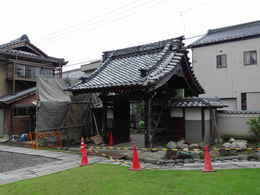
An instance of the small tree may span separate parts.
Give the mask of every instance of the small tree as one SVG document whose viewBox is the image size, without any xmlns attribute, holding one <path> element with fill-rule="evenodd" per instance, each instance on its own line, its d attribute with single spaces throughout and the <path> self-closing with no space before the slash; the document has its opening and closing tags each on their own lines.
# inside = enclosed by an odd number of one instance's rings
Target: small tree
<svg viewBox="0 0 260 195">
<path fill-rule="evenodd" d="M 256 136 L 257 141 L 260 141 L 260 116 L 256 118 L 253 118 L 247 121 L 247 123 L 250 127 L 251 132 Z"/>
</svg>

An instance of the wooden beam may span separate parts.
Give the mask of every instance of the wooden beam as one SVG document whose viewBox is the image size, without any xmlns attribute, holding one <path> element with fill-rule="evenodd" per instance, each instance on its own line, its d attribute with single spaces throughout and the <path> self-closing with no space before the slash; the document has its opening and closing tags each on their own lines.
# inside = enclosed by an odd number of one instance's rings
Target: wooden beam
<svg viewBox="0 0 260 195">
<path fill-rule="evenodd" d="M 152 148 L 152 137 L 151 133 L 152 127 L 152 120 L 151 116 L 152 118 L 151 112 L 152 100 L 152 96 L 149 96 L 149 97 L 145 99 L 145 147 Z"/>
</svg>

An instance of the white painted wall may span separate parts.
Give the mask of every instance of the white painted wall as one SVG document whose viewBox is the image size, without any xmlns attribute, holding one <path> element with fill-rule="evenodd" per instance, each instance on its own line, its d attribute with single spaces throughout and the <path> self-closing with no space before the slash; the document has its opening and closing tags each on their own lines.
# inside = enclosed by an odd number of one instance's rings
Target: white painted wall
<svg viewBox="0 0 260 195">
<path fill-rule="evenodd" d="M 247 123 L 248 120 L 256 117 L 260 115 L 258 114 L 232 114 L 218 113 L 217 116 L 218 131 L 220 136 L 223 135 L 230 135 L 247 136 L 251 135 L 250 129 L 248 124 Z"/>
<path fill-rule="evenodd" d="M 204 97 L 209 97 L 232 98 L 237 98 L 237 109 L 240 110 L 241 108 L 240 95 L 243 92 L 260 92 L 260 38 L 251 39 L 231 42 L 230 42 L 206 46 L 192 49 L 192 62 L 195 73 L 201 84 L 207 93 L 201 96 Z M 257 65 L 251 65 L 245 66 L 243 63 L 243 52 L 250 50 L 257 50 Z M 216 66 L 216 56 L 220 54 L 227 54 L 227 68 L 217 69 Z M 256 101 L 260 102 L 260 99 L 256 97 L 250 97 L 247 101 L 255 101 L 252 103 L 248 102 L 249 104 L 256 105 L 257 103 Z"/>
</svg>

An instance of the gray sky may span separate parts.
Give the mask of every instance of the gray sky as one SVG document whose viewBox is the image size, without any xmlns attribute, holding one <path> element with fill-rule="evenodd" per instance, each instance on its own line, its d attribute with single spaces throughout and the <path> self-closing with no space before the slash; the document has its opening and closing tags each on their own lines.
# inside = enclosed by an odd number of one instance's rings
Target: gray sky
<svg viewBox="0 0 260 195">
<path fill-rule="evenodd" d="M 56 57 L 63 57 L 72 64 L 100 58 L 103 51 L 127 47 L 161 40 L 183 35 L 190 37 L 205 33 L 209 29 L 230 25 L 253 21 L 260 20 L 259 1 L 255 0 L 242 1 L 234 0 L 213 0 L 209 1 L 203 0 L 131 0 L 97 0 L 93 1 L 81 0 L 68 1 L 48 0 L 41 1 L 29 0 L 24 1 L 18 0 L 1 1 L 1 30 L 0 43 L 8 42 L 26 33 L 33 43 L 49 55 Z M 67 69 L 78 66 L 68 66 Z"/>
</svg>

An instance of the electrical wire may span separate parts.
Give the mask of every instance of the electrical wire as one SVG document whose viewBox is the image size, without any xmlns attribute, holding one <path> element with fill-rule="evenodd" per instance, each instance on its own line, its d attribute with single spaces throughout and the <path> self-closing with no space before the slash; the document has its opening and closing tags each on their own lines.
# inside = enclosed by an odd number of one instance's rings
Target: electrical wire
<svg viewBox="0 0 260 195">
<path fill-rule="evenodd" d="M 113 22 L 124 19 L 127 17 L 131 16 L 132 14 L 136 12 L 136 10 L 135 9 L 143 7 L 148 5 L 149 7 L 149 4 L 154 6 L 155 5 L 162 2 L 161 0 L 156 0 L 150 1 L 152 0 L 147 0 L 143 2 L 135 5 L 134 3 L 134 6 L 128 6 L 127 9 L 123 9 L 117 8 L 108 12 L 108 14 L 105 14 L 102 16 L 97 17 L 92 20 L 87 20 L 89 21 L 85 22 L 75 25 L 73 25 L 60 31 L 58 31 L 54 33 L 49 34 L 45 39 L 52 41 L 54 41 L 60 39 L 61 39 L 67 36 L 66 34 L 73 32 L 79 31 L 83 28 L 87 27 L 88 31 L 89 32 L 96 29 L 98 24 L 99 25 L 104 23 L 109 24 L 105 22 L 108 20 L 109 20 L 109 15 L 117 18 L 112 19 L 112 23 Z M 169 0 L 164 0 L 163 2 L 167 2 Z M 140 0 L 138 1 L 133 1 L 136 2 L 140 2 Z M 125 15 L 123 18 L 122 15 Z M 118 16 L 120 17 L 115 17 Z"/>
</svg>

